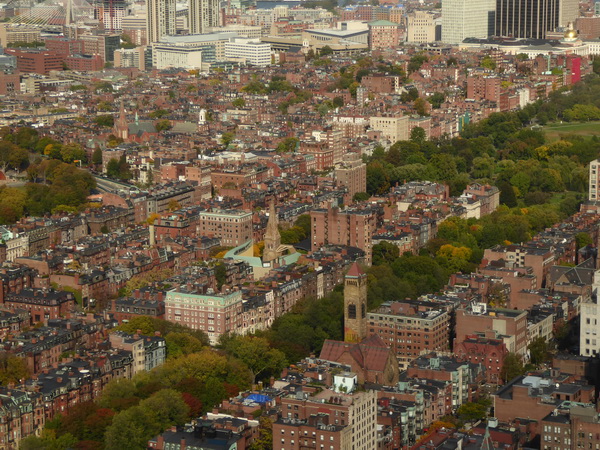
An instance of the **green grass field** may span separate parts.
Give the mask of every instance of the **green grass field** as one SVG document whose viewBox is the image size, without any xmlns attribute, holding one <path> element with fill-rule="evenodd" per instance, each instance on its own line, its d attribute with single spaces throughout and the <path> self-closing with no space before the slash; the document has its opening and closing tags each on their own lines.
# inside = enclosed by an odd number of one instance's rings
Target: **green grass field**
<svg viewBox="0 0 600 450">
<path fill-rule="evenodd" d="M 600 121 L 594 121 L 596 122 L 574 123 L 551 124 L 542 128 L 548 141 L 554 141 L 559 139 L 561 135 L 572 134 L 584 136 L 600 135 Z"/>
</svg>

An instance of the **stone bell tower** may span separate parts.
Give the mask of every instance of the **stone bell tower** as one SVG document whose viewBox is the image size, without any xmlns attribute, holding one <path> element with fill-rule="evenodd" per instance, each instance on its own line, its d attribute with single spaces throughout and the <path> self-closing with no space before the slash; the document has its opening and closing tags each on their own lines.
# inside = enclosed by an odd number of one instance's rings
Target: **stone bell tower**
<svg viewBox="0 0 600 450">
<path fill-rule="evenodd" d="M 351 267 L 345 277 L 344 294 L 344 340 L 347 342 L 360 342 L 367 337 L 367 277 L 356 262 Z"/>
</svg>

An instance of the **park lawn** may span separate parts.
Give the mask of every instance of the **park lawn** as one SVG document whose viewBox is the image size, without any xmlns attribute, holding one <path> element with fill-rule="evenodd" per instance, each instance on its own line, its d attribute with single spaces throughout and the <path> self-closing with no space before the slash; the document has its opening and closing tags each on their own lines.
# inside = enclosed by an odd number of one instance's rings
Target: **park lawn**
<svg viewBox="0 0 600 450">
<path fill-rule="evenodd" d="M 593 121 L 595 122 L 573 123 L 551 124 L 542 128 L 548 141 L 554 141 L 559 139 L 561 135 L 573 134 L 583 136 L 600 135 L 600 121 Z"/>
</svg>

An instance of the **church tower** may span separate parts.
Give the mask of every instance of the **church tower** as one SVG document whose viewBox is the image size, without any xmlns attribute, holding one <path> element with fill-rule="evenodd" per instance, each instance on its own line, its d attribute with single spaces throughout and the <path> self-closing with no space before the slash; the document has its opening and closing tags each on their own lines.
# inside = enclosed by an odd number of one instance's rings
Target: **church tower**
<svg viewBox="0 0 600 450">
<path fill-rule="evenodd" d="M 351 267 L 345 277 L 344 294 L 344 340 L 347 342 L 360 342 L 367 337 L 367 277 L 356 262 Z"/>
<path fill-rule="evenodd" d="M 272 200 L 270 204 L 269 215 L 266 231 L 264 239 L 263 262 L 270 262 L 276 260 L 279 256 L 277 251 L 281 244 L 281 238 L 278 226 L 279 222 L 277 213 L 275 209 L 274 201 Z"/>
<path fill-rule="evenodd" d="M 126 141 L 128 139 L 128 135 L 129 127 L 127 121 L 124 106 L 121 102 L 119 116 L 114 126 L 113 133 L 119 138 L 121 138 Z"/>
</svg>

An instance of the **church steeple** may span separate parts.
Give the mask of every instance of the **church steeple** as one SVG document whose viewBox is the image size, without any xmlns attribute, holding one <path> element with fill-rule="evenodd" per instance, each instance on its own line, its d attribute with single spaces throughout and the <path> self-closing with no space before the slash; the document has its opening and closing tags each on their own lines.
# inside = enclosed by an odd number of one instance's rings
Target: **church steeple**
<svg viewBox="0 0 600 450">
<path fill-rule="evenodd" d="M 119 116 L 114 126 L 114 134 L 118 137 L 124 140 L 128 140 L 128 129 L 129 129 L 127 121 L 123 102 L 121 102 Z"/>
<path fill-rule="evenodd" d="M 263 262 L 270 262 L 277 259 L 279 255 L 277 251 L 281 244 L 281 236 L 278 227 L 279 222 L 277 213 L 275 207 L 274 200 L 271 200 L 269 211 L 269 216 L 264 241 Z"/>
<path fill-rule="evenodd" d="M 367 276 L 355 261 L 345 276 L 344 293 L 344 340 L 347 342 L 360 342 L 367 337 Z"/>
</svg>

